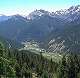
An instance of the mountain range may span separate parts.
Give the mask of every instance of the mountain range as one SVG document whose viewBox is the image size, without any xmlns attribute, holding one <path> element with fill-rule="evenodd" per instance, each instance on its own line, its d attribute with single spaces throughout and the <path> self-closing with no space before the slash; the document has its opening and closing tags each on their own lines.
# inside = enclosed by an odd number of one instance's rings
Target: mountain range
<svg viewBox="0 0 80 78">
<path fill-rule="evenodd" d="M 6 39 L 15 40 L 13 41 L 20 42 L 20 43 L 28 40 L 33 40 L 40 43 L 43 43 L 44 48 L 50 52 L 80 52 L 80 5 L 76 5 L 78 6 L 71 6 L 69 9 L 61 10 L 54 12 L 50 12 L 40 9 L 41 10 L 36 10 L 31 13 L 27 16 L 23 17 L 23 16 L 16 14 L 18 15 L 8 16 L 4 15 L 0 15 L 0 35 L 2 36 Z"/>
</svg>

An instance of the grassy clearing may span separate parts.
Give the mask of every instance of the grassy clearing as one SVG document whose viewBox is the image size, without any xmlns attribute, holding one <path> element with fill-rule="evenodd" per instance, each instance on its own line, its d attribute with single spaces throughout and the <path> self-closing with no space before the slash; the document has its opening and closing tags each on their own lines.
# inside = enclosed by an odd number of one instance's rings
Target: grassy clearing
<svg viewBox="0 0 80 78">
<path fill-rule="evenodd" d="M 51 57 L 53 61 L 59 63 L 59 61 L 63 58 L 61 57 L 63 56 L 58 53 L 49 53 L 45 52 L 47 53 L 42 53 L 42 55 L 48 59 L 51 59 Z"/>
<path fill-rule="evenodd" d="M 44 57 L 50 60 L 52 59 L 53 61 L 59 63 L 59 60 L 60 62 L 63 56 L 58 53 L 52 53 L 48 52 L 50 53 L 46 52 L 44 52 L 42 53 L 43 57 Z M 41 53 L 36 51 L 32 50 L 34 51 L 30 51 L 36 54 L 40 54 Z"/>
</svg>

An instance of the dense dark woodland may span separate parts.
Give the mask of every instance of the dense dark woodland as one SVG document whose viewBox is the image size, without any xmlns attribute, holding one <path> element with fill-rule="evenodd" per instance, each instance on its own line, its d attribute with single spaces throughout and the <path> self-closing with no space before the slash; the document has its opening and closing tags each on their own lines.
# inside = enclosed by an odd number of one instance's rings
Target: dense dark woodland
<svg viewBox="0 0 80 78">
<path fill-rule="evenodd" d="M 11 49 L 5 48 L 5 47 L 1 42 L 0 45 L 0 78 L 80 78 L 80 59 L 79 55 L 74 54 L 70 54 L 65 56 L 64 54 L 62 59 L 63 60 L 58 63 L 54 62 L 53 61 L 52 59 L 50 60 L 47 59 L 42 56 L 42 53 L 39 54 L 39 55 L 29 51 L 19 51 L 16 49 Z"/>
</svg>

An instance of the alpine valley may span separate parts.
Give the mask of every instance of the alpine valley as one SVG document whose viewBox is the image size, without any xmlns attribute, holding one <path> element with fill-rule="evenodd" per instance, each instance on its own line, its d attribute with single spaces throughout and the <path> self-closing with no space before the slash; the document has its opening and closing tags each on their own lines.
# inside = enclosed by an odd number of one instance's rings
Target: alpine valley
<svg viewBox="0 0 80 78">
<path fill-rule="evenodd" d="M 0 17 L 0 78 L 80 78 L 80 5 L 75 5 L 77 6 L 72 6 L 68 9 L 63 10 L 59 10 L 55 12 L 50 12 L 40 9 L 41 10 L 36 10 L 32 12 L 27 16 L 28 15 L 23 16 L 18 14 L 16 15 L 8 16 L 1 14 Z"/>
<path fill-rule="evenodd" d="M 8 16 L 4 15 L 0 15 L 0 34 L 3 38 L 14 41 L 18 43 L 21 43 L 27 41 L 34 41 L 38 43 L 40 47 L 44 48 L 45 49 L 49 52 L 74 52 L 79 53 L 80 49 L 80 5 L 76 5 L 78 6 L 73 6 L 68 9 L 56 11 L 57 12 L 50 12 L 40 9 L 41 10 L 36 10 L 28 15 L 28 16 L 23 17 L 23 16 L 16 14 L 18 15 Z"/>
</svg>

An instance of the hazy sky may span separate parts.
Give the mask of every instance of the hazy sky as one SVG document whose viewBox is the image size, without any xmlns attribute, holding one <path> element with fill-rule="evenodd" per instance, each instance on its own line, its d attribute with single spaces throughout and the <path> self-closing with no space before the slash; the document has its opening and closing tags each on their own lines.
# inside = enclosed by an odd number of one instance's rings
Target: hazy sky
<svg viewBox="0 0 80 78">
<path fill-rule="evenodd" d="M 33 10 L 38 9 L 42 9 L 46 10 L 53 11 L 61 9 L 64 9 L 69 7 L 73 5 L 79 5 L 80 4 L 80 0 L 0 0 L 0 14 L 4 14 L 9 15 L 17 14 L 26 15 L 33 11 Z"/>
</svg>

